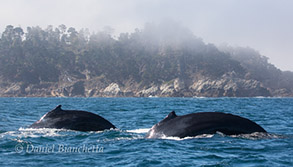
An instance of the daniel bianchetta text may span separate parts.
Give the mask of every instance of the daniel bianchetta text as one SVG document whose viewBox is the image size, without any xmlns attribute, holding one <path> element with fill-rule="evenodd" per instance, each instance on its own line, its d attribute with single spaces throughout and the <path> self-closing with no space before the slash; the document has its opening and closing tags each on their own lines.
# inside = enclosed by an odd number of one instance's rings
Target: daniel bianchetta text
<svg viewBox="0 0 293 167">
<path fill-rule="evenodd" d="M 97 145 L 85 145 L 75 146 L 71 146 L 64 144 L 59 144 L 45 145 L 39 146 L 41 145 L 25 144 L 17 144 L 15 147 L 15 151 L 18 153 L 23 153 L 21 152 L 30 153 L 45 153 L 43 154 L 51 153 L 103 153 L 104 151 L 104 147 Z"/>
</svg>

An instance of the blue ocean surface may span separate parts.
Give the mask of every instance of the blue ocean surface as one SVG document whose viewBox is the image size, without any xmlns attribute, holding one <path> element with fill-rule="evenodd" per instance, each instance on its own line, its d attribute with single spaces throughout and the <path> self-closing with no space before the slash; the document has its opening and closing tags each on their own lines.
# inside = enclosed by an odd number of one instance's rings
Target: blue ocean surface
<svg viewBox="0 0 293 167">
<path fill-rule="evenodd" d="M 194 166 L 293 166 L 293 98 L 288 98 L 0 98 L 0 166 L 73 166 Z M 169 137 L 161 139 L 148 139 L 144 137 L 150 128 L 165 117 L 173 109 L 178 116 L 198 112 L 222 112 L 235 114 L 249 119 L 257 123 L 269 132 L 268 136 L 259 136 L 255 134 L 248 135 L 228 136 L 221 134 L 196 136 L 181 139 L 174 137 Z M 60 103 L 63 109 L 83 110 L 95 113 L 110 121 L 119 129 L 100 132 L 81 132 L 66 130 L 46 129 L 34 130 L 27 127 L 38 120 L 47 112 L 53 109 Z"/>
</svg>

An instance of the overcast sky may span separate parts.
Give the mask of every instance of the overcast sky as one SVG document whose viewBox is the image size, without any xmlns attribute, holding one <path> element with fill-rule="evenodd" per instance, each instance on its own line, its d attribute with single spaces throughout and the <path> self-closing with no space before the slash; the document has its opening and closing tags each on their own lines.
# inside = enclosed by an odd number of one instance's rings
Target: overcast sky
<svg viewBox="0 0 293 167">
<path fill-rule="evenodd" d="M 261 54 L 270 58 L 270 62 L 283 70 L 288 70 L 293 71 L 293 0 L 0 0 L 0 32 L 4 31 L 6 25 L 21 26 L 24 30 L 28 26 L 40 26 L 44 28 L 48 25 L 52 25 L 57 26 L 64 23 L 67 27 L 84 28 L 88 28 L 92 31 L 96 32 L 101 30 L 106 26 L 113 27 L 116 33 L 125 32 L 132 32 L 136 28 L 142 28 L 146 22 L 157 22 L 165 18 L 174 20 L 179 22 L 193 31 L 196 36 L 200 37 L 207 43 L 213 43 L 217 45 L 224 43 L 234 46 L 248 46 L 258 50 Z"/>
</svg>

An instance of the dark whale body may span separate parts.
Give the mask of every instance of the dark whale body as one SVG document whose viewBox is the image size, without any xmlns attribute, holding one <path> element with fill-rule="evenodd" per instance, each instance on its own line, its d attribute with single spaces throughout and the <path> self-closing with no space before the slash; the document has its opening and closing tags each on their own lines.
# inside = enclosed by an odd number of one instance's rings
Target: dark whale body
<svg viewBox="0 0 293 167">
<path fill-rule="evenodd" d="M 147 132 L 146 138 L 159 138 L 165 136 L 170 136 L 182 138 L 190 136 L 190 137 L 199 135 L 204 134 L 213 134 L 217 132 L 220 132 L 224 134 L 229 135 L 248 134 L 256 132 L 267 132 L 263 128 L 254 122 L 248 119 L 235 115 L 218 112 L 203 112 L 190 114 L 181 116 L 177 116 L 173 110 L 167 117 L 152 127 L 148 133 Z"/>
<path fill-rule="evenodd" d="M 63 110 L 61 109 L 61 105 L 59 105 L 53 110 L 47 113 L 38 121 L 34 123 L 29 127 L 32 128 L 46 128 L 63 129 L 67 129 L 79 131 L 101 131 L 107 129 L 111 129 L 111 128 L 115 129 L 116 127 L 108 121 L 102 117 L 93 113 L 87 112 L 88 111 L 68 110 Z"/>
</svg>

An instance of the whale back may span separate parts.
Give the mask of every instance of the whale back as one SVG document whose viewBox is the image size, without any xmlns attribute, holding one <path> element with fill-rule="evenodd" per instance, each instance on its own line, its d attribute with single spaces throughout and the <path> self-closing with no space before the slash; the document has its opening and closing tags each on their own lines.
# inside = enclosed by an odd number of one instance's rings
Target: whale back
<svg viewBox="0 0 293 167">
<path fill-rule="evenodd" d="M 30 128 L 50 128 L 63 129 L 67 129 L 81 131 L 99 131 L 107 129 L 116 128 L 114 125 L 107 120 L 100 116 L 96 114 L 90 112 L 77 110 L 63 110 L 60 105 L 51 111 L 47 113 L 39 120 L 30 126 Z"/>
<path fill-rule="evenodd" d="M 263 128 L 254 122 L 248 119 L 235 115 L 218 112 L 202 112 L 185 115 L 181 116 L 177 116 L 173 110 L 165 119 L 164 119 L 152 127 L 147 134 L 146 138 L 156 138 L 162 136 L 170 136 L 181 137 L 194 136 L 204 134 L 213 134 L 217 132 L 220 132 L 227 135 L 247 134 L 255 132 L 267 132 Z"/>
</svg>

